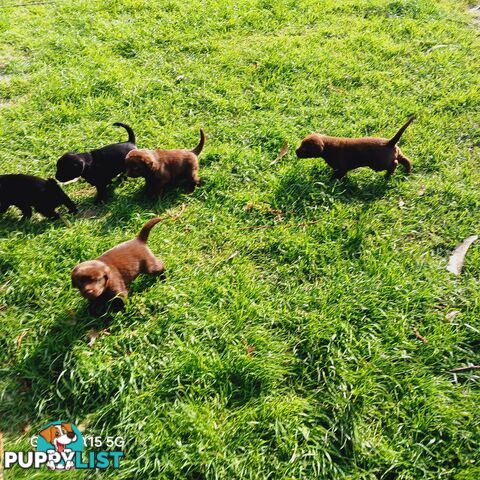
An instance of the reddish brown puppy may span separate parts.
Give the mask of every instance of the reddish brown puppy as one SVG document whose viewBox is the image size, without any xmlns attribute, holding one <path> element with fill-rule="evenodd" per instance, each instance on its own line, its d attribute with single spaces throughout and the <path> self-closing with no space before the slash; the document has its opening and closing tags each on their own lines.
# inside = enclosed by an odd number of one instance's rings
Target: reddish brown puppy
<svg viewBox="0 0 480 480">
<path fill-rule="evenodd" d="M 73 286 L 79 290 L 82 296 L 89 300 L 89 309 L 92 314 L 97 314 L 102 307 L 109 301 L 115 299 L 112 303 L 113 308 L 117 310 L 123 308 L 124 300 L 128 294 L 128 286 L 137 276 L 143 273 L 157 275 L 163 274 L 165 268 L 163 262 L 155 256 L 147 246 L 147 242 L 150 231 L 161 219 L 157 217 L 147 222 L 134 240 L 124 242 L 109 250 L 96 259 L 83 262 L 77 265 L 73 270 L 71 275 Z"/>
<path fill-rule="evenodd" d="M 392 175 L 400 162 L 408 174 L 411 170 L 411 161 L 404 156 L 397 144 L 405 130 L 413 121 L 415 117 L 411 117 L 400 129 L 393 138 L 389 139 L 373 137 L 352 138 L 332 137 L 314 133 L 305 138 L 296 152 L 298 158 L 323 158 L 334 171 L 333 177 L 339 179 L 346 175 L 348 171 L 361 167 L 369 167 L 376 171 L 386 170 L 388 178 Z"/>
<path fill-rule="evenodd" d="M 191 193 L 200 182 L 198 171 L 199 167 L 198 156 L 202 151 L 205 141 L 205 135 L 203 129 L 200 129 L 200 143 L 192 150 L 152 150 L 138 149 L 130 151 L 126 157 L 126 172 L 129 177 L 145 177 L 145 186 L 148 193 L 155 196 L 160 196 L 167 187 L 184 183 Z"/>
</svg>

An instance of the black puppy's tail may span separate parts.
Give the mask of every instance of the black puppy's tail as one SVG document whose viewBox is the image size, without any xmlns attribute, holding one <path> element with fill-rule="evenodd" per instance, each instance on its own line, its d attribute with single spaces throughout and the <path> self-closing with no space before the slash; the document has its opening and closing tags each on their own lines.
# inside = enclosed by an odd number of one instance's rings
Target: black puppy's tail
<svg viewBox="0 0 480 480">
<path fill-rule="evenodd" d="M 134 144 L 136 144 L 136 140 L 135 135 L 132 128 L 126 124 L 120 122 L 116 122 L 112 125 L 123 127 L 127 132 L 129 136 L 128 138 L 128 142 Z"/>
<path fill-rule="evenodd" d="M 206 137 L 204 132 L 203 128 L 200 128 L 200 140 L 198 145 L 192 150 L 190 151 L 193 153 L 197 156 L 200 154 L 204 146 Z"/>
<path fill-rule="evenodd" d="M 393 147 L 397 144 L 403 134 L 409 125 L 416 119 L 413 115 L 399 130 L 396 134 L 392 139 L 388 141 L 388 146 Z"/>
<path fill-rule="evenodd" d="M 145 223 L 139 234 L 137 235 L 137 239 L 144 243 L 146 243 L 148 239 L 150 232 L 153 227 L 154 226 L 162 220 L 160 217 L 157 217 L 152 219 Z"/>
</svg>

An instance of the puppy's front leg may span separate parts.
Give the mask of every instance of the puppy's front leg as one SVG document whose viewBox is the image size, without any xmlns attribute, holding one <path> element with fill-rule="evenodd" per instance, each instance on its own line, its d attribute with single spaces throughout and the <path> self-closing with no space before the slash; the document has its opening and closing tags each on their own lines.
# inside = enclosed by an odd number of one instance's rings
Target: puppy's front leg
<svg viewBox="0 0 480 480">
<path fill-rule="evenodd" d="M 105 305 L 103 299 L 101 299 L 97 298 L 93 300 L 89 300 L 88 311 L 91 316 L 98 317 L 103 312 Z"/>
<path fill-rule="evenodd" d="M 121 296 L 115 296 L 110 302 L 111 307 L 114 312 L 119 312 L 124 310 L 125 306 L 126 296 L 125 297 Z"/>
<path fill-rule="evenodd" d="M 123 311 L 125 307 L 126 299 L 128 295 L 128 291 L 123 283 L 124 282 L 118 282 L 122 285 L 118 285 L 119 289 L 115 289 L 109 292 L 108 297 L 108 301 L 109 305 L 113 312 Z"/>
<path fill-rule="evenodd" d="M 336 168 L 333 173 L 332 175 L 332 179 L 337 180 L 337 179 L 339 180 L 343 178 L 347 173 L 347 171 L 343 169 Z"/>
<path fill-rule="evenodd" d="M 58 213 L 53 209 L 49 209 L 36 207 L 36 210 L 41 214 L 46 217 L 50 219 L 57 219 L 60 217 Z"/>
<path fill-rule="evenodd" d="M 19 206 L 20 209 L 24 218 L 26 219 L 31 218 L 32 214 L 32 208 L 29 206 Z"/>
<path fill-rule="evenodd" d="M 145 190 L 148 196 L 153 198 L 161 196 L 163 192 L 163 184 L 156 179 L 151 177 L 146 177 L 145 180 Z"/>
<path fill-rule="evenodd" d="M 111 307 L 115 312 L 123 310 L 125 305 L 125 301 L 128 295 L 128 290 L 123 279 L 118 276 L 111 276 L 109 280 L 108 297 Z"/>
<path fill-rule="evenodd" d="M 76 214 L 78 211 L 77 207 L 75 203 L 69 199 L 66 199 L 64 203 L 64 206 L 68 209 L 69 213 Z"/>
<path fill-rule="evenodd" d="M 105 201 L 107 199 L 108 195 L 107 189 L 107 185 L 96 185 L 97 193 L 96 197 L 94 201 L 94 204 L 98 204 Z"/>
</svg>

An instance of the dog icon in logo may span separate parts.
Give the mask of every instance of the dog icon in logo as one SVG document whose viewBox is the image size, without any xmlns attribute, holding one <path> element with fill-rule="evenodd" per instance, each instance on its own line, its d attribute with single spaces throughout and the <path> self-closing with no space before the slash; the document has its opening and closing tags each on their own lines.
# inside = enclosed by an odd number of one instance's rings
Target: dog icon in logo
<svg viewBox="0 0 480 480">
<path fill-rule="evenodd" d="M 77 434 L 73 431 L 71 423 L 60 423 L 56 425 L 51 425 L 40 431 L 39 434 L 44 440 L 54 447 L 54 450 L 60 454 L 65 453 L 70 453 L 72 449 L 66 448 L 72 443 L 77 441 Z M 53 470 L 58 469 L 70 470 L 76 468 L 73 462 L 69 460 L 65 464 L 55 463 L 52 460 L 47 463 L 47 467 Z"/>
</svg>

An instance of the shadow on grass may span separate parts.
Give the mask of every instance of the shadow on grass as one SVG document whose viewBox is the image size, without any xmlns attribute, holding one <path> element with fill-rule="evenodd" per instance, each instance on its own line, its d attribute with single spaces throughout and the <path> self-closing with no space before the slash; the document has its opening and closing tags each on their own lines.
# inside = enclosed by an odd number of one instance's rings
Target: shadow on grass
<svg viewBox="0 0 480 480">
<path fill-rule="evenodd" d="M 153 215 L 160 216 L 170 209 L 184 202 L 182 198 L 186 193 L 185 188 L 181 186 L 172 188 L 166 191 L 165 194 L 158 198 L 153 198 L 147 194 L 143 186 L 132 192 L 119 192 L 105 202 L 97 205 L 87 198 L 78 202 L 79 213 L 76 216 L 83 219 L 99 219 L 108 216 L 108 220 L 103 227 L 106 232 L 113 226 L 119 226 L 128 225 L 132 219 L 140 215 L 144 216 L 146 220 Z"/>
<path fill-rule="evenodd" d="M 358 178 L 353 171 L 341 180 L 336 180 L 332 178 L 331 168 L 316 165 L 311 171 L 296 168 L 292 169 L 282 178 L 274 196 L 276 206 L 282 210 L 303 213 L 307 207 L 312 205 L 321 206 L 327 206 L 332 204 L 336 201 L 347 203 L 354 201 L 360 201 L 366 203 L 373 202 L 383 197 L 388 191 L 395 180 L 387 180 L 384 175 L 375 173 L 373 178 L 366 181 L 364 177 Z"/>
<path fill-rule="evenodd" d="M 64 210 L 58 210 L 63 219 L 49 219 L 34 213 L 33 218 L 28 219 L 15 215 L 14 208 L 13 206 L 11 209 L 4 214 L 0 216 L 0 228 L 1 236 L 5 236 L 14 232 L 21 232 L 25 234 L 32 234 L 37 235 L 43 233 L 48 229 L 52 227 L 56 229 L 61 228 L 68 228 L 68 223 L 71 223 L 74 219 L 76 215 L 69 214 Z"/>
<path fill-rule="evenodd" d="M 167 278 L 166 272 L 159 275 L 143 274 L 138 277 L 129 287 L 129 298 L 143 291 L 148 289 L 158 282 L 165 282 Z"/>
<path fill-rule="evenodd" d="M 42 339 L 28 355 L 18 362 L 13 359 L 4 373 L 8 371 L 7 386 L 2 393 L 3 400 L 0 406 L 0 431 L 7 433 L 18 434 L 25 426 L 38 421 L 39 416 L 43 416 L 46 420 L 56 420 L 58 415 L 68 419 L 77 417 L 80 412 L 84 416 L 109 399 L 100 392 L 87 401 L 77 398 L 75 390 L 70 384 L 69 357 L 76 343 L 89 341 L 89 330 L 99 332 L 111 326 L 116 314 L 113 308 L 106 308 L 98 318 L 88 313 L 88 305 L 86 299 L 78 311 L 68 310 L 64 311 L 57 316 L 54 323 Z M 165 276 L 142 275 L 132 285 L 129 297 L 149 288 L 156 282 L 165 280 Z"/>
<path fill-rule="evenodd" d="M 13 365 L 10 370 L 11 380 L 8 387 L 4 393 L 4 400 L 0 408 L 0 431 L 17 433 L 25 426 L 38 419 L 38 411 L 42 411 L 45 416 L 45 420 L 56 420 L 48 417 L 52 411 L 75 409 L 75 400 L 59 394 L 60 387 L 58 386 L 62 373 L 68 376 L 68 372 L 64 372 L 64 365 L 66 358 L 76 342 L 85 337 L 90 329 L 101 330 L 107 327 L 109 319 L 107 315 L 101 318 L 95 318 L 88 315 L 85 307 L 78 315 L 70 311 L 61 313 L 56 319 L 53 325 L 40 342 L 23 360 Z"/>
</svg>

